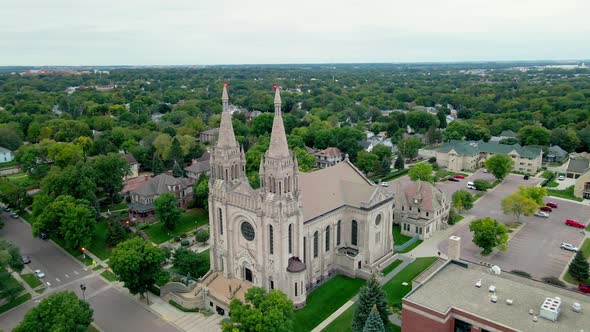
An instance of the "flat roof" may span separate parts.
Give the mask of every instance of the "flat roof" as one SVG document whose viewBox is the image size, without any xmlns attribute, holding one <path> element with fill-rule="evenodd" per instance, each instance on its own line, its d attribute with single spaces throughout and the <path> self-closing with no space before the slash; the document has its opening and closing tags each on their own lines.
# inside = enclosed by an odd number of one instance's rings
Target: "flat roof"
<svg viewBox="0 0 590 332">
<path fill-rule="evenodd" d="M 404 300 L 446 315 L 453 308 L 510 328 L 522 331 L 573 331 L 590 330 L 590 297 L 582 294 L 546 284 L 508 273 L 503 272 L 499 275 L 491 273 L 488 267 L 454 261 L 450 261 L 433 274 L 421 285 L 409 293 Z M 559 297 L 562 301 L 560 314 L 556 323 L 540 317 L 538 312 L 547 297 L 552 298 Z M 497 303 L 491 303 L 489 288 L 492 285 L 496 287 Z M 572 306 L 575 301 L 582 305 L 582 313 L 572 312 Z M 539 319 L 536 323 L 533 318 L 529 313 L 532 308 Z M 478 279 L 481 279 L 481 289 L 474 286 Z M 506 303 L 507 298 L 513 300 L 512 306 Z"/>
</svg>

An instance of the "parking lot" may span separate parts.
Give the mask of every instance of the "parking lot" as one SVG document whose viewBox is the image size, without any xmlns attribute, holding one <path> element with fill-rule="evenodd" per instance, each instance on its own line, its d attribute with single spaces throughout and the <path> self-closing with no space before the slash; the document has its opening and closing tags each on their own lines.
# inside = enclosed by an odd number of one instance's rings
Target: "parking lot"
<svg viewBox="0 0 590 332">
<path fill-rule="evenodd" d="M 545 202 L 554 202 L 560 206 L 552 211 L 549 218 L 542 218 L 534 216 L 520 218 L 524 225 L 511 239 L 505 252 L 500 251 L 487 257 L 480 256 L 480 248 L 471 242 L 473 237 L 469 229 L 469 223 L 462 224 L 453 234 L 462 238 L 461 258 L 474 262 L 483 261 L 500 266 L 504 271 L 519 270 L 527 272 L 537 279 L 549 276 L 559 276 L 574 253 L 560 249 L 561 242 L 567 242 L 579 246 L 584 238 L 583 230 L 564 225 L 565 219 L 573 219 L 585 223 L 589 223 L 590 213 L 590 207 L 566 200 L 554 198 L 546 198 Z M 503 198 L 516 191 L 520 184 L 535 185 L 543 180 L 535 177 L 525 181 L 521 176 L 511 174 L 500 184 L 476 202 L 472 209 L 463 214 L 472 215 L 474 219 L 490 217 L 501 222 L 515 221 L 515 217 L 502 214 L 500 203 Z M 458 183 L 454 182 L 441 183 L 439 187 L 448 194 L 459 188 L 458 184 L 478 178 L 487 178 L 492 176 L 481 171 Z M 446 253 L 448 245 L 447 240 L 439 243 L 439 249 Z"/>
</svg>

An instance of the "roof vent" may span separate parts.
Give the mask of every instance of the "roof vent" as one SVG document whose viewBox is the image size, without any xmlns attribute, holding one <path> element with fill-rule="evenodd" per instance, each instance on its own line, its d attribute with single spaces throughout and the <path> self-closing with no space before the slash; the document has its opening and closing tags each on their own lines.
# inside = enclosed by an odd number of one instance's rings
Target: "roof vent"
<svg viewBox="0 0 590 332">
<path fill-rule="evenodd" d="M 538 321 L 538 317 L 537 316 L 533 316 L 533 322 L 537 322 Z"/>
<path fill-rule="evenodd" d="M 534 313 L 533 309 L 530 309 L 529 311 L 529 315 L 533 315 Z"/>
<path fill-rule="evenodd" d="M 540 317 L 550 320 L 554 322 L 557 321 L 560 312 L 561 300 L 558 298 L 546 298 L 540 309 Z"/>
<path fill-rule="evenodd" d="M 482 280 L 480 279 L 478 279 L 475 284 L 475 285 L 477 288 L 481 288 L 482 284 Z"/>
<path fill-rule="evenodd" d="M 497 303 L 498 298 L 497 295 L 493 294 L 490 299 L 492 303 Z"/>
<path fill-rule="evenodd" d="M 496 287 L 493 285 L 491 285 L 488 290 L 490 291 L 488 292 L 496 292 Z"/>
<path fill-rule="evenodd" d="M 511 299 L 506 299 L 506 304 L 508 305 L 512 305 L 513 304 L 513 300 Z"/>
<path fill-rule="evenodd" d="M 574 303 L 573 303 L 572 307 L 572 311 L 579 313 L 581 313 L 582 309 L 582 307 L 580 303 L 576 302 Z"/>
<path fill-rule="evenodd" d="M 501 268 L 499 266 L 495 265 L 491 267 L 491 270 L 494 274 L 499 275 L 501 274 Z"/>
</svg>

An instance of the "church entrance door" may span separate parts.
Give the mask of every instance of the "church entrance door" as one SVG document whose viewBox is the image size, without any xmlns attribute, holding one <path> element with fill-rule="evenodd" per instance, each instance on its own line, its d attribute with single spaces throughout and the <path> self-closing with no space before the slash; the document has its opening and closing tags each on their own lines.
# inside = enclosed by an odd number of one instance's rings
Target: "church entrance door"
<svg viewBox="0 0 590 332">
<path fill-rule="evenodd" d="M 245 270 L 245 280 L 250 281 L 248 282 L 253 282 L 253 280 L 252 271 L 248 268 L 244 268 Z"/>
</svg>

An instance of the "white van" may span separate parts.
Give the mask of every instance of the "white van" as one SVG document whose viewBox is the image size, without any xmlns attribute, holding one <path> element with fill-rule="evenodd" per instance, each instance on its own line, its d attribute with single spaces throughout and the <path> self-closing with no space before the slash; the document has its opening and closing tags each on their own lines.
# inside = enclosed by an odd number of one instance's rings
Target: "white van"
<svg viewBox="0 0 590 332">
<path fill-rule="evenodd" d="M 476 188 L 474 182 L 469 181 L 468 183 L 467 181 L 466 188 L 469 189 L 476 190 Z"/>
</svg>

